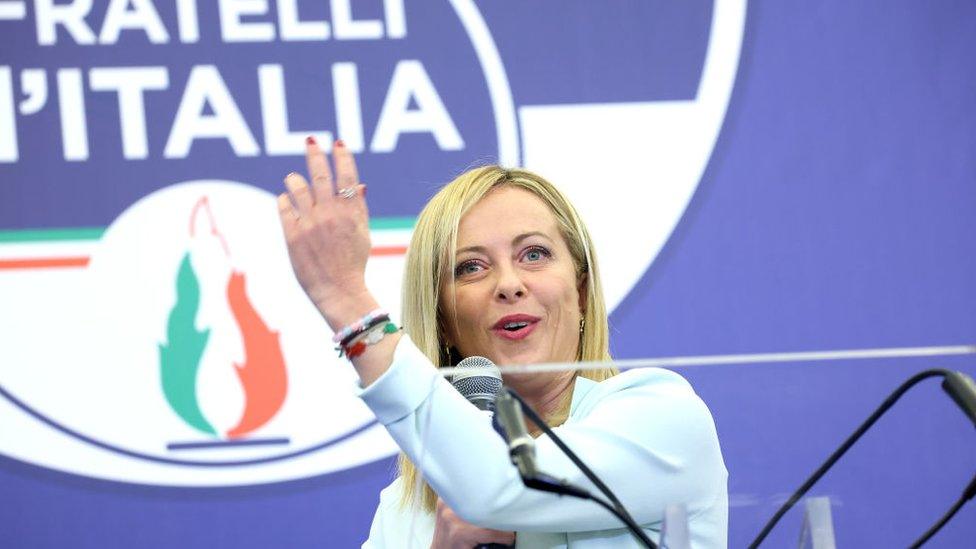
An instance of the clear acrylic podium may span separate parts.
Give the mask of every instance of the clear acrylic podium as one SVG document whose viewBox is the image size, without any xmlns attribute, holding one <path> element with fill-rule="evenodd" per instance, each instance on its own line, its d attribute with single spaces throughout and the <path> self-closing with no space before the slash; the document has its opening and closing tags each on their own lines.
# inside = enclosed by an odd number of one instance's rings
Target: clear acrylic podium
<svg viewBox="0 0 976 549">
<path fill-rule="evenodd" d="M 835 549 L 835 541 L 830 501 L 828 497 L 806 498 L 805 503 L 804 518 L 798 548 L 803 549 Z"/>
<path fill-rule="evenodd" d="M 662 525 L 660 543 L 660 549 L 691 549 L 687 512 L 685 506 L 681 504 L 671 504 L 666 507 L 664 519 Z"/>
<path fill-rule="evenodd" d="M 804 517 L 798 545 L 799 549 L 836 549 L 830 501 L 829 497 L 815 497 L 805 499 L 804 510 Z M 666 507 L 661 532 L 660 549 L 691 549 L 687 512 L 685 506 L 680 504 L 673 504 Z"/>
</svg>

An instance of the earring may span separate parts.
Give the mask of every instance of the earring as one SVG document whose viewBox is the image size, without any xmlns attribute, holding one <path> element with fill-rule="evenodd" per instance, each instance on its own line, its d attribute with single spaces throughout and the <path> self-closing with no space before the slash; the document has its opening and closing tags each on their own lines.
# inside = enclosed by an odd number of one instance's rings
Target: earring
<svg viewBox="0 0 976 549">
<path fill-rule="evenodd" d="M 585 319 L 581 317 L 579 327 L 579 339 L 577 349 L 577 354 L 576 361 L 583 361 L 583 343 L 585 323 Z"/>
<path fill-rule="evenodd" d="M 450 347 L 446 342 L 443 346 L 444 354 L 446 358 L 447 366 L 451 366 L 453 365 L 451 352 Z"/>
</svg>

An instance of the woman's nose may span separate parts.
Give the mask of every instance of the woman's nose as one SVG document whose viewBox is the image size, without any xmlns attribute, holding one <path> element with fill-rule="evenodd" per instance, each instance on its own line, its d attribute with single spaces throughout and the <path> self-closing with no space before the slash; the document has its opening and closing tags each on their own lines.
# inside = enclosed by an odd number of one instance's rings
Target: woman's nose
<svg viewBox="0 0 976 549">
<path fill-rule="evenodd" d="M 497 268 L 498 278 L 495 294 L 497 299 L 504 301 L 510 301 L 519 299 L 525 296 L 527 290 L 517 270 L 510 266 L 506 266 Z"/>
</svg>

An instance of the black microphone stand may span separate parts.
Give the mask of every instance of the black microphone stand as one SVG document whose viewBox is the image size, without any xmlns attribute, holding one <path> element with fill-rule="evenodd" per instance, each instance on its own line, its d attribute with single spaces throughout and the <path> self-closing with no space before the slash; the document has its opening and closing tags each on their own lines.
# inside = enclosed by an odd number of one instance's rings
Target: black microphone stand
<svg viewBox="0 0 976 549">
<path fill-rule="evenodd" d="M 657 546 L 644 532 L 611 490 L 585 464 L 551 429 L 539 415 L 511 388 L 502 388 L 510 395 L 517 400 L 524 414 L 553 441 L 556 445 L 611 502 L 604 501 L 583 489 L 572 485 L 565 481 L 540 473 L 532 477 L 522 476 L 522 480 L 527 487 L 539 490 L 593 501 L 605 508 L 623 522 L 637 539 L 650 549 L 657 549 Z"/>
<path fill-rule="evenodd" d="M 910 546 L 910 549 L 915 549 L 922 546 L 925 543 L 949 521 L 967 501 L 976 497 L 976 475 L 972 480 L 958 500 L 943 517 L 932 526 L 932 527 Z"/>
<path fill-rule="evenodd" d="M 942 387 L 976 425 L 976 385 L 971 378 L 962 373 L 944 369 L 930 369 L 916 374 L 900 386 L 863 422 L 793 494 L 772 517 L 748 548 L 754 549 L 759 546 L 782 517 L 850 448 L 881 416 L 897 402 L 904 393 L 924 379 L 937 376 L 944 377 Z M 974 478 L 960 499 L 946 515 L 918 540 L 911 547 L 917 547 L 926 541 L 944 525 L 966 501 L 976 495 L 976 478 Z"/>
</svg>

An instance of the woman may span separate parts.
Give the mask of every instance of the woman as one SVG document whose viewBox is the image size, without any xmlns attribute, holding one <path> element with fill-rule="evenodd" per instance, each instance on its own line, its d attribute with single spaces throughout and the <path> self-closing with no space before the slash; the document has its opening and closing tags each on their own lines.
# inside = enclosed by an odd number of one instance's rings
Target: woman
<svg viewBox="0 0 976 549">
<path fill-rule="evenodd" d="M 606 316 L 597 266 L 586 230 L 574 209 L 552 185 L 530 172 L 489 167 L 468 171 L 441 190 L 420 214 L 408 254 L 404 289 L 402 334 L 386 321 L 364 283 L 364 270 L 370 247 L 366 206 L 352 154 L 338 141 L 334 148 L 335 178 L 320 147 L 309 137 L 306 157 L 313 184 L 294 172 L 284 180 L 288 191 L 279 197 L 279 209 L 294 270 L 302 286 L 329 323 L 361 379 L 362 397 L 404 452 L 400 478 L 384 490 L 366 547 L 472 547 L 481 543 L 516 544 L 520 547 L 631 547 L 635 542 L 617 519 L 590 502 L 527 490 L 508 459 L 506 447 L 486 416 L 469 404 L 435 371 L 434 364 L 453 363 L 465 356 L 482 355 L 500 365 L 609 359 Z M 666 504 L 686 504 L 694 546 L 725 547 L 727 527 L 727 476 L 708 409 L 679 375 L 660 369 L 637 370 L 616 376 L 608 370 L 510 375 L 503 379 L 558 429 L 559 434 L 610 487 L 652 538 L 658 535 Z M 540 470 L 595 492 L 595 488 L 544 436 L 536 446 Z"/>
</svg>

